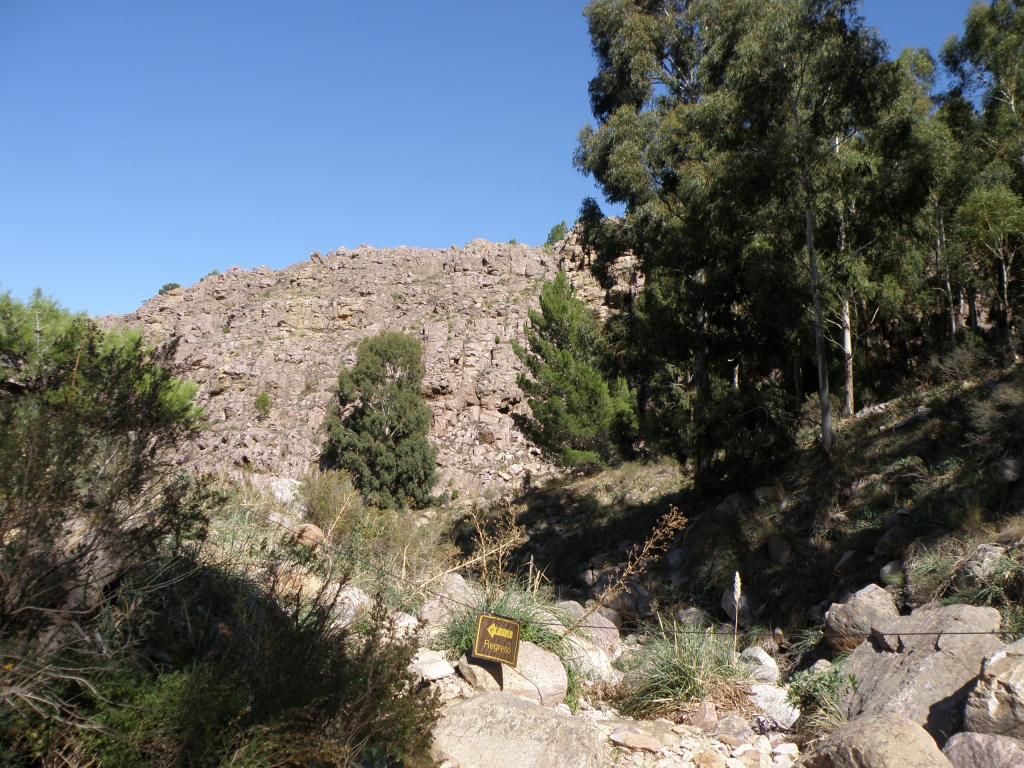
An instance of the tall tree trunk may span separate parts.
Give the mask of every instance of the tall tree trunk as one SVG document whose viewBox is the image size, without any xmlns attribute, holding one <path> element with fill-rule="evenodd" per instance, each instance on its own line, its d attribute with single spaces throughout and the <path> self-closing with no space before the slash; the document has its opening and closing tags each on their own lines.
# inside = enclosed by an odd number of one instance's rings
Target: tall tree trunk
<svg viewBox="0 0 1024 768">
<path fill-rule="evenodd" d="M 705 414 L 710 398 L 710 376 L 707 366 L 707 353 L 705 332 L 706 320 L 706 312 L 704 308 L 703 286 L 705 281 L 703 269 L 694 278 L 695 282 L 701 289 L 700 303 L 696 316 L 697 342 L 695 356 L 695 399 L 693 416 L 694 432 L 695 483 L 699 485 L 706 474 L 714 448 L 708 444 L 704 424 L 706 423 Z"/>
<path fill-rule="evenodd" d="M 848 299 L 843 299 L 841 303 L 841 319 L 843 338 L 844 372 L 844 390 L 845 396 L 844 411 L 846 416 L 852 416 L 855 412 L 854 389 L 854 368 L 850 308 L 850 303 Z"/>
<path fill-rule="evenodd" d="M 976 290 L 973 285 L 967 289 L 969 314 L 969 319 L 971 330 L 975 333 L 979 333 L 979 321 L 977 303 Z"/>
<path fill-rule="evenodd" d="M 1005 337 L 1005 342 L 1008 352 L 1012 355 L 1014 351 L 1013 332 L 1013 314 L 1009 298 L 1009 265 L 1006 256 L 1001 256 L 999 266 L 999 278 L 1000 300 L 1002 307 L 1003 330 Z"/>
<path fill-rule="evenodd" d="M 811 278 L 815 317 L 815 340 L 819 385 L 819 396 L 821 416 L 821 445 L 826 454 L 831 454 L 832 446 L 832 422 L 823 320 L 823 307 L 820 271 L 814 242 L 815 220 L 811 194 L 807 189 L 805 205 L 805 233 Z"/>
<path fill-rule="evenodd" d="M 821 445 L 826 454 L 831 454 L 833 437 L 832 422 L 823 320 L 822 282 L 814 240 L 816 227 L 814 208 L 815 196 L 804 152 L 802 131 L 797 103 L 791 96 L 789 102 L 796 140 L 798 145 L 796 161 L 800 175 L 804 198 L 805 236 L 809 265 L 815 314 L 815 345 L 819 385 L 819 398 L 821 417 Z"/>
<path fill-rule="evenodd" d="M 957 323 L 956 310 L 945 252 L 945 240 L 944 223 L 938 203 L 934 202 L 935 214 L 936 238 L 935 244 L 937 261 L 942 270 L 944 283 L 944 288 L 948 301 L 950 337 L 955 342 L 957 331 Z"/>
</svg>

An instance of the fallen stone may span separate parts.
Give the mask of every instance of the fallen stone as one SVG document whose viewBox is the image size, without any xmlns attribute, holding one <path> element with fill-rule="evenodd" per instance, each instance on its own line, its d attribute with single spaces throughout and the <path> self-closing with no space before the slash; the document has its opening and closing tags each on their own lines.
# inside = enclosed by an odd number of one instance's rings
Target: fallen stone
<svg viewBox="0 0 1024 768">
<path fill-rule="evenodd" d="M 420 648 L 415 655 L 409 666 L 417 676 L 426 681 L 435 681 L 455 674 L 455 668 L 438 652 L 430 649 Z"/>
<path fill-rule="evenodd" d="M 662 743 L 654 737 L 636 730 L 628 728 L 618 728 L 609 735 L 610 740 L 616 745 L 635 750 L 640 750 L 655 753 L 661 752 L 664 749 Z"/>
<path fill-rule="evenodd" d="M 569 716 L 508 694 L 490 693 L 455 703 L 445 707 L 435 728 L 432 755 L 435 760 L 451 759 L 464 768 L 508 768 L 512 764 L 518 768 L 605 768 L 613 764 L 611 749 L 599 728 L 592 722 L 584 718 Z"/>
<path fill-rule="evenodd" d="M 945 745 L 943 753 L 954 768 L 1021 768 L 1024 764 L 1024 742 L 1014 738 L 990 734 L 968 733 L 964 732 L 953 735 Z"/>
<path fill-rule="evenodd" d="M 825 620 L 825 635 L 829 644 L 835 651 L 843 653 L 852 651 L 865 640 L 873 627 L 884 625 L 887 620 L 897 618 L 899 613 L 891 596 L 886 590 L 874 584 L 870 584 L 857 592 L 845 603 L 833 603 L 826 613 Z"/>
<path fill-rule="evenodd" d="M 828 737 L 798 764 L 803 768 L 950 768 L 951 764 L 943 755 L 927 732 L 916 723 L 898 714 L 887 713 L 867 716 L 847 723 Z"/>
<path fill-rule="evenodd" d="M 751 686 L 750 701 L 768 717 L 776 723 L 781 729 L 786 730 L 790 729 L 800 717 L 800 710 L 794 707 L 788 702 L 786 690 L 773 685 L 765 684 L 756 684 Z"/>
</svg>

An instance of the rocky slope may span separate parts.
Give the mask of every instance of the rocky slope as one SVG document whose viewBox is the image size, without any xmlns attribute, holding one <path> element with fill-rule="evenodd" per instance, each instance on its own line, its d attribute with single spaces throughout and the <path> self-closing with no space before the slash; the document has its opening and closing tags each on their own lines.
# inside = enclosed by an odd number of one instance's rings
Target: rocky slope
<svg viewBox="0 0 1024 768">
<path fill-rule="evenodd" d="M 323 438 L 321 430 L 340 366 L 352 364 L 359 340 L 384 330 L 404 331 L 421 338 L 425 349 L 424 393 L 433 409 L 432 437 L 438 448 L 439 492 L 456 491 L 464 498 L 503 493 L 530 477 L 554 471 L 514 426 L 512 415 L 526 408 L 515 380 L 521 367 L 512 350 L 512 341 L 522 342 L 528 307 L 535 306 L 542 280 L 551 278 L 562 265 L 584 295 L 599 305 L 607 296 L 580 265 L 581 250 L 569 242 L 548 250 L 476 240 L 462 248 L 444 250 L 359 248 L 312 255 L 309 260 L 276 272 L 264 267 L 249 271 L 236 268 L 150 300 L 134 313 L 107 323 L 139 327 L 151 343 L 179 338 L 178 358 L 188 376 L 199 385 L 198 401 L 205 409 L 210 426 L 180 457 L 184 466 L 234 475 L 301 477 L 317 459 Z M 254 402 L 261 391 L 269 393 L 272 407 L 268 418 L 259 418 Z M 619 271 L 628 276 L 631 270 L 628 260 Z"/>
</svg>

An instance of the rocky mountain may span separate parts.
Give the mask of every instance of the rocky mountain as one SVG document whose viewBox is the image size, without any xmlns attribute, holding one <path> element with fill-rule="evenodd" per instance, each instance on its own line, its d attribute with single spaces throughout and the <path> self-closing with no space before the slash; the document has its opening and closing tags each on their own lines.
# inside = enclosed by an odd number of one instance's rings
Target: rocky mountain
<svg viewBox="0 0 1024 768">
<path fill-rule="evenodd" d="M 456 491 L 464 498 L 503 493 L 531 477 L 555 471 L 514 426 L 513 415 L 526 409 L 515 380 L 521 368 L 511 342 L 522 342 L 528 309 L 536 304 L 541 283 L 565 267 L 582 294 L 599 307 L 615 296 L 602 290 L 583 267 L 582 251 L 572 238 L 552 249 L 477 241 L 444 250 L 355 248 L 336 250 L 276 272 L 264 267 L 248 271 L 236 268 L 153 298 L 133 314 L 110 320 L 108 324 L 138 327 L 153 344 L 179 338 L 178 356 L 187 376 L 199 385 L 198 400 L 205 410 L 210 425 L 180 458 L 184 466 L 231 475 L 301 477 L 317 460 L 323 439 L 322 428 L 340 367 L 353 364 L 359 340 L 385 330 L 403 331 L 423 340 L 425 359 L 424 393 L 433 411 L 432 438 L 438 448 L 439 492 Z M 626 291 L 635 278 L 630 257 L 616 266 Z M 272 405 L 266 418 L 257 414 L 256 399 L 265 390 Z"/>
</svg>

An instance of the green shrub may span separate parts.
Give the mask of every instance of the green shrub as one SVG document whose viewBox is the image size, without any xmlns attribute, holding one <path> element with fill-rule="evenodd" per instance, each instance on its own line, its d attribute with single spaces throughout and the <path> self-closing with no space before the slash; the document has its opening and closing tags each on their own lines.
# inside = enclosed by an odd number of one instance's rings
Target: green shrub
<svg viewBox="0 0 1024 768">
<path fill-rule="evenodd" d="M 713 628 L 704 628 L 694 625 L 673 623 L 670 627 L 656 630 L 649 639 L 626 664 L 623 679 L 615 695 L 616 703 L 624 714 L 637 717 L 649 717 L 675 712 L 680 704 L 718 697 L 726 701 L 735 692 L 737 683 L 746 680 L 746 674 L 734 661 L 733 635 L 716 633 Z"/>
<path fill-rule="evenodd" d="M 621 377 L 608 382 L 600 370 L 607 350 L 597 315 L 579 299 L 563 271 L 553 281 L 545 284 L 540 297 L 541 311 L 530 311 L 530 324 L 526 331 L 528 350 L 517 345 L 513 348 L 530 373 L 519 377 L 519 384 L 526 396 L 533 419 L 519 418 L 520 426 L 539 446 L 563 465 L 573 467 L 592 467 L 608 461 L 627 449 L 637 431 L 636 396 Z"/>
<path fill-rule="evenodd" d="M 563 220 L 551 228 L 547 236 L 545 243 L 546 246 L 553 246 L 565 239 L 568 233 L 568 224 Z"/>
<path fill-rule="evenodd" d="M 369 504 L 385 507 L 423 506 L 429 502 L 435 475 L 436 452 L 427 438 L 432 416 L 420 390 L 423 373 L 422 346 L 418 340 L 401 333 L 383 333 L 360 342 L 355 365 L 339 374 L 336 399 L 327 419 L 328 438 L 322 454 L 322 467 L 347 470 Z"/>
<path fill-rule="evenodd" d="M 272 404 L 269 394 L 265 391 L 261 391 L 255 401 L 255 408 L 259 418 L 264 419 L 268 418 L 271 412 Z"/>
<path fill-rule="evenodd" d="M 822 671 L 810 669 L 794 674 L 788 683 L 787 694 L 789 702 L 800 710 L 801 714 L 799 725 L 801 731 L 817 735 L 824 734 L 836 729 L 847 721 L 846 697 L 855 686 L 854 677 L 842 673 L 843 658 L 835 661 L 829 669 Z"/>
<path fill-rule="evenodd" d="M 181 287 L 181 284 L 175 282 L 171 282 L 163 285 L 158 291 L 158 295 L 164 295 L 172 291 Z"/>
</svg>

